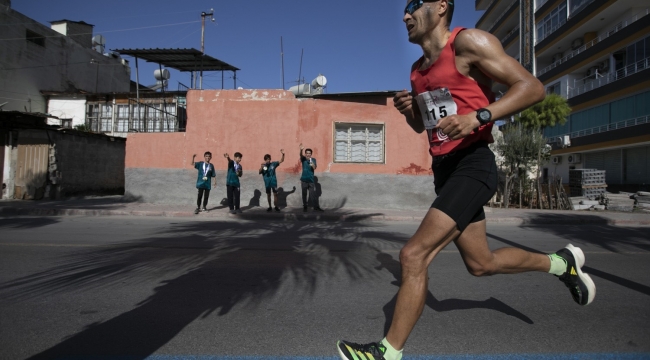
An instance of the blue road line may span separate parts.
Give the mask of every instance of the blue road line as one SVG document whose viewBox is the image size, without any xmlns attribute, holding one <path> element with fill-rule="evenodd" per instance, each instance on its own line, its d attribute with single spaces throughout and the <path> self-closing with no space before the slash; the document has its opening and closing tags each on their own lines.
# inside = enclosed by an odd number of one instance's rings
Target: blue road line
<svg viewBox="0 0 650 360">
<path fill-rule="evenodd" d="M 637 360 L 650 359 L 650 353 L 577 353 L 575 354 L 502 354 L 480 355 L 423 355 L 405 356 L 403 360 Z M 198 355 L 194 356 L 176 355 L 153 355 L 145 358 L 145 360 L 340 360 L 339 356 L 333 357 L 272 356 L 218 356 Z M 118 358 L 119 360 L 142 359 L 142 357 L 132 357 L 126 356 Z"/>
</svg>

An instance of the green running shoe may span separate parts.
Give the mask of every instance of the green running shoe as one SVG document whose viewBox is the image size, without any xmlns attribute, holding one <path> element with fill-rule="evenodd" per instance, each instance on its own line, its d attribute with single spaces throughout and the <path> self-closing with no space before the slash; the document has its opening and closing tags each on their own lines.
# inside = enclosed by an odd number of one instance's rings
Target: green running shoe
<svg viewBox="0 0 650 360">
<path fill-rule="evenodd" d="M 384 360 L 384 355 L 386 351 L 386 347 L 380 343 L 359 344 L 341 340 L 337 342 L 337 346 L 341 359 L 346 360 Z"/>
<path fill-rule="evenodd" d="M 585 257 L 583 252 L 580 248 L 576 247 L 569 243 L 566 247 L 556 252 L 555 255 L 561 257 L 566 261 L 567 265 L 565 273 L 558 277 L 569 289 L 574 301 L 580 305 L 588 305 L 593 301 L 596 293 L 596 288 L 594 282 L 588 274 L 582 272 L 581 269 L 585 262 Z"/>
</svg>

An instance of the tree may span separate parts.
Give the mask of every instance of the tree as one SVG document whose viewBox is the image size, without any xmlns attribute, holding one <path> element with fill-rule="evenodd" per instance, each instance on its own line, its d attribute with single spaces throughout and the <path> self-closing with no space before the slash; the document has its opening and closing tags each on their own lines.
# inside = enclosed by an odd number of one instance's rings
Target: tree
<svg viewBox="0 0 650 360">
<path fill-rule="evenodd" d="M 552 127 L 556 125 L 563 125 L 571 112 L 571 108 L 569 107 L 566 99 L 557 94 L 553 93 L 554 94 L 548 94 L 543 101 L 536 104 L 521 112 L 521 113 L 514 118 L 528 128 L 534 128 L 542 130 L 546 127 Z"/>
<path fill-rule="evenodd" d="M 547 95 L 543 101 L 538 103 L 523 111 L 515 119 L 528 128 L 533 129 L 541 134 L 544 128 L 564 124 L 571 111 L 566 99 L 558 94 L 553 93 Z M 550 150 L 545 155 L 541 147 L 538 152 L 537 163 L 537 182 L 538 200 L 538 207 L 541 208 L 541 193 L 540 170 L 542 161 L 549 160 Z"/>
<path fill-rule="evenodd" d="M 512 123 L 505 126 L 503 130 L 503 137 L 497 139 L 495 145 L 496 149 L 502 157 L 505 174 L 504 199 L 504 205 L 507 209 L 510 199 L 510 191 L 513 185 L 513 180 L 518 177 L 520 193 L 519 196 L 521 206 L 522 192 L 523 187 L 522 181 L 527 179 L 527 174 L 536 163 L 542 148 L 546 148 L 545 140 L 541 132 L 535 129 L 529 128 L 519 123 Z"/>
</svg>

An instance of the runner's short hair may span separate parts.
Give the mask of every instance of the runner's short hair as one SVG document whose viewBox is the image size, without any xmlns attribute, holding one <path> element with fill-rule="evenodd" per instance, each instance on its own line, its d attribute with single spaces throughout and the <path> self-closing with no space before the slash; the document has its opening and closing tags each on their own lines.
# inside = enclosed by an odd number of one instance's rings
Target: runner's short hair
<svg viewBox="0 0 650 360">
<path fill-rule="evenodd" d="M 271 155 L 269 154 L 265 154 L 264 157 L 265 162 L 266 160 L 270 160 L 271 159 Z"/>
<path fill-rule="evenodd" d="M 304 150 L 306 151 L 304 152 L 309 152 L 313 154 L 313 153 L 312 149 L 308 148 Z"/>
<path fill-rule="evenodd" d="M 204 154 L 204 156 L 208 155 L 212 156 L 212 153 L 208 151 L 207 150 Z"/>
<path fill-rule="evenodd" d="M 234 157 L 241 157 L 239 158 L 243 157 L 241 153 L 239 152 L 235 152 L 234 155 Z"/>
</svg>

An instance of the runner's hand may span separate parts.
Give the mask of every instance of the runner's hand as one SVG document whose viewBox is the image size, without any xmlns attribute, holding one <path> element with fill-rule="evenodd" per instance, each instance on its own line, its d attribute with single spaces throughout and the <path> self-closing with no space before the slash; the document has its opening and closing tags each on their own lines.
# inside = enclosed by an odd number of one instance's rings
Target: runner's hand
<svg viewBox="0 0 650 360">
<path fill-rule="evenodd" d="M 413 105 L 413 97 L 410 92 L 406 90 L 402 90 L 395 95 L 393 99 L 395 108 L 402 114 L 410 118 L 414 118 Z"/>
<path fill-rule="evenodd" d="M 475 118 L 475 112 L 464 115 L 450 115 L 441 119 L 435 128 L 439 129 L 451 139 L 456 140 L 461 139 L 469 135 L 474 130 L 480 126 L 480 122 Z"/>
</svg>

